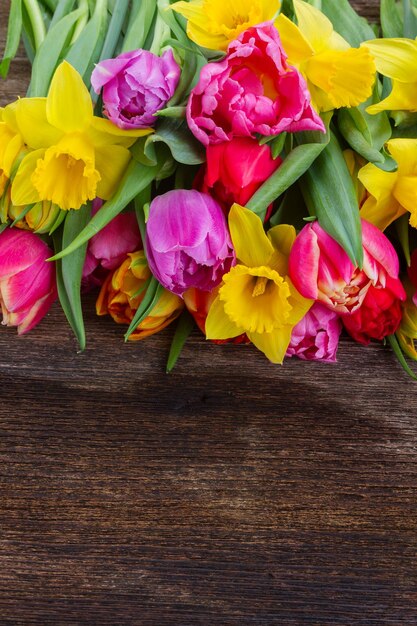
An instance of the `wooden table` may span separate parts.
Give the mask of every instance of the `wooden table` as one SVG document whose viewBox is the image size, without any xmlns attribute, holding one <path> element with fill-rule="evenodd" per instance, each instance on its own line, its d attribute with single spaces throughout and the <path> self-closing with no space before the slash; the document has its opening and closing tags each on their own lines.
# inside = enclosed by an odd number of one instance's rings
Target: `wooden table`
<svg viewBox="0 0 417 626">
<path fill-rule="evenodd" d="M 18 339 L 14 329 L 0 329 L 0 438 L 1 482 L 0 535 L 0 624 L 184 626 L 417 625 L 417 464 L 417 386 L 405 376 L 388 349 L 376 344 L 366 349 L 343 340 L 337 366 L 307 364 L 293 359 L 282 368 L 270 365 L 259 352 L 249 347 L 211 345 L 195 332 L 171 376 L 163 373 L 172 330 L 137 344 L 123 344 L 123 329 L 108 319 L 95 317 L 93 298 L 86 299 L 87 350 L 81 355 L 58 306 L 27 336 Z M 14 63 L 9 80 L 0 84 L 2 103 L 24 92 L 29 65 L 21 57 Z M 362 4 L 368 12 L 376 13 L 376 2 Z M 0 14 L 3 41 L 5 8 L 2 2 Z"/>
</svg>

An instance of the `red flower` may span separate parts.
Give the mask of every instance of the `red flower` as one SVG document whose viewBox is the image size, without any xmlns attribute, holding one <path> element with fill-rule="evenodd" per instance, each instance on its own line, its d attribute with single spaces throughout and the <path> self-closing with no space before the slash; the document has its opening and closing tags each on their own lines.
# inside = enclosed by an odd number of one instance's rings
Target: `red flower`
<svg viewBox="0 0 417 626">
<path fill-rule="evenodd" d="M 372 339 L 381 340 L 385 337 L 394 334 L 399 326 L 402 316 L 401 302 L 405 300 L 405 292 L 399 280 L 388 276 L 385 288 L 370 286 L 361 307 L 351 314 L 343 315 L 342 318 L 344 325 L 349 334 L 358 342 L 365 345 L 369 344 Z"/>
<path fill-rule="evenodd" d="M 270 148 L 266 145 L 260 146 L 256 140 L 249 137 L 235 137 L 230 141 L 208 146 L 206 150 L 207 164 L 201 169 L 196 182 L 196 188 L 209 194 L 219 202 L 226 214 L 234 202 L 244 206 L 261 185 L 280 165 L 283 161 L 278 157 L 275 161 L 272 157 Z"/>
</svg>

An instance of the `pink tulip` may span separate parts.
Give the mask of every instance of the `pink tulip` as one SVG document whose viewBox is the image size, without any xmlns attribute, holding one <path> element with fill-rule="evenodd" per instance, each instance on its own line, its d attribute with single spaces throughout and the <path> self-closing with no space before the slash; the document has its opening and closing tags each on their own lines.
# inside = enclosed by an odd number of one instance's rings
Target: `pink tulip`
<svg viewBox="0 0 417 626">
<path fill-rule="evenodd" d="M 335 312 L 316 302 L 311 308 L 305 316 L 293 329 L 290 343 L 286 355 L 287 357 L 296 356 L 301 359 L 306 360 L 329 362 L 335 362 L 337 349 L 342 328 L 342 323 L 339 316 Z"/>
<path fill-rule="evenodd" d="M 321 227 L 317 221 L 306 225 L 297 237 L 291 250 L 289 261 L 289 273 L 292 281 L 299 292 L 305 297 L 317 300 L 341 314 L 353 313 L 361 306 L 371 286 L 392 291 L 403 292 L 398 276 L 399 272 L 399 261 L 395 250 L 389 240 L 377 227 L 362 219 L 362 238 L 364 257 L 362 270 L 353 265 L 343 248 L 329 235 Z"/>
<path fill-rule="evenodd" d="M 189 127 L 198 140 L 205 145 L 227 141 L 237 136 L 243 137 L 254 136 L 256 132 L 265 135 L 274 135 L 285 131 L 290 132 L 309 130 L 325 130 L 322 121 L 311 105 L 310 95 L 305 80 L 297 70 L 286 63 L 286 55 L 282 47 L 278 32 L 271 21 L 248 29 L 229 45 L 226 57 L 222 61 L 207 64 L 202 68 L 198 84 L 191 92 L 187 108 L 187 119 Z"/>
<path fill-rule="evenodd" d="M 89 240 L 83 271 L 83 290 L 87 291 L 95 286 L 99 286 L 104 282 L 109 270 L 113 270 L 121 265 L 128 253 L 133 252 L 141 248 L 141 238 L 135 214 L 131 212 L 119 214 L 108 224 L 94 236 Z M 97 198 L 93 203 L 92 213 L 95 214 L 100 208 L 102 204 L 101 200 Z"/>
<path fill-rule="evenodd" d="M 46 314 L 57 297 L 55 274 L 55 263 L 45 261 L 54 254 L 51 250 L 38 236 L 31 232 L 12 228 L 8 228 L 0 234 L 0 301 L 3 317 L 3 324 L 10 326 L 17 326 L 19 335 L 27 332 L 37 325 Z"/>
<path fill-rule="evenodd" d="M 147 225 L 147 256 L 150 269 L 154 275 L 165 288 L 181 296 L 188 288 L 193 287 L 210 292 L 221 280 L 224 273 L 228 272 L 235 261 L 235 257 L 224 215 L 220 205 L 208 195 L 194 190 L 172 190 L 154 199 L 151 203 Z"/>
<path fill-rule="evenodd" d="M 166 105 L 167 101 L 173 96 L 180 77 L 180 69 L 174 58 L 171 50 L 167 51 L 160 57 L 146 50 L 139 49 L 134 51 L 121 54 L 117 58 L 101 61 L 95 68 L 91 77 L 91 83 L 96 93 L 103 89 L 102 95 L 105 115 L 120 128 L 127 129 L 146 127 L 155 124 L 157 119 L 154 114 Z"/>
</svg>

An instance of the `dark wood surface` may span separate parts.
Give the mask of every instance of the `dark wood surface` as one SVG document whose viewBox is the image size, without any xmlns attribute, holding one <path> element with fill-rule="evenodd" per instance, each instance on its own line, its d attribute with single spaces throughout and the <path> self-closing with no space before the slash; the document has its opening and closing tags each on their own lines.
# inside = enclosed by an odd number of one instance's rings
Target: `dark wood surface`
<svg viewBox="0 0 417 626">
<path fill-rule="evenodd" d="M 366 349 L 343 340 L 337 365 L 306 364 L 293 359 L 280 368 L 269 364 L 260 353 L 249 347 L 211 345 L 195 332 L 172 375 L 163 374 L 172 330 L 137 344 L 123 344 L 123 329 L 107 319 L 95 317 L 93 298 L 86 299 L 87 350 L 81 355 L 58 307 L 29 335 L 18 339 L 14 329 L 0 328 L 0 624 L 84 624 L 159 626 L 417 625 L 417 386 L 406 377 L 387 348 L 375 344 Z M 13 65 L 9 80 L 0 84 L 2 103 L 24 93 L 29 65 L 20 57 Z M 376 15 L 376 2 L 357 2 L 367 14 Z M 3 41 L 6 4 L 2 0 L 0 14 Z"/>
</svg>

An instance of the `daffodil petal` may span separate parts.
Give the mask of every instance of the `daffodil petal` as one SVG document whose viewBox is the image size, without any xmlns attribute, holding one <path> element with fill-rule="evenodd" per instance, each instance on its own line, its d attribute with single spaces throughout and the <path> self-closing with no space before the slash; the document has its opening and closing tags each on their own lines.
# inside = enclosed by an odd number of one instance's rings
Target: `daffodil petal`
<svg viewBox="0 0 417 626">
<path fill-rule="evenodd" d="M 48 122 L 46 114 L 46 98 L 22 98 L 17 103 L 15 109 L 15 117 L 17 126 L 26 144 L 33 149 L 46 148 L 53 144 L 57 143 L 63 135 L 62 131 L 54 127 Z"/>
<path fill-rule="evenodd" d="M 327 47 L 327 43 L 333 32 L 333 26 L 330 20 L 319 10 L 306 2 L 302 0 L 293 0 L 294 7 L 299 27 L 304 36 L 308 41 L 317 54 Z"/>
<path fill-rule="evenodd" d="M 265 233 L 261 219 L 254 213 L 248 209 L 235 203 L 232 207 L 229 213 L 229 227 L 233 244 L 236 252 L 236 257 L 244 264 L 250 267 L 255 267 L 268 265 L 268 262 L 274 251 L 272 244 Z"/>
<path fill-rule="evenodd" d="M 101 118 L 94 116 L 91 121 L 91 124 L 87 132 L 88 136 L 94 145 L 99 146 L 119 145 L 128 148 L 140 137 L 146 136 L 154 132 L 154 130 L 150 128 L 144 128 L 129 130 L 125 130 L 121 129 L 107 119 Z"/>
<path fill-rule="evenodd" d="M 130 160 L 131 155 L 128 149 L 117 145 L 111 146 L 103 146 L 96 149 L 96 169 L 100 174 L 101 178 L 97 188 L 97 196 L 106 200 L 113 196 Z"/>
<path fill-rule="evenodd" d="M 360 211 L 360 217 L 371 223 L 382 231 L 384 231 L 390 224 L 401 216 L 407 212 L 392 196 L 384 198 L 380 201 L 378 203 L 374 197 L 370 196 L 363 205 Z"/>
<path fill-rule="evenodd" d="M 278 364 L 282 364 L 289 344 L 291 339 L 292 330 L 292 326 L 285 326 L 268 333 L 248 333 L 248 337 L 253 344 L 273 363 Z"/>
<path fill-rule="evenodd" d="M 289 225 L 284 224 L 282 225 L 278 225 L 269 230 L 267 235 L 271 242 L 275 250 L 268 264 L 282 276 L 288 275 L 288 257 L 292 246 L 296 237 L 296 232 L 294 227 Z"/>
<path fill-rule="evenodd" d="M 366 220 L 377 226 L 380 230 L 384 230 L 392 221 L 405 212 L 398 204 L 393 197 L 393 192 L 398 179 L 398 172 L 386 172 L 378 168 L 372 164 L 368 164 L 358 171 L 358 178 L 370 195 L 361 208 L 361 217 Z"/>
<path fill-rule="evenodd" d="M 19 206 L 36 203 L 40 200 L 39 194 L 32 182 L 31 178 L 37 166 L 38 160 L 43 158 L 45 150 L 41 149 L 30 153 L 22 160 L 12 184 L 11 195 L 12 204 Z"/>
<path fill-rule="evenodd" d="M 308 41 L 298 27 L 287 17 L 282 12 L 274 23 L 279 33 L 283 47 L 288 56 L 289 64 L 298 65 L 313 55 L 314 51 Z"/>
<path fill-rule="evenodd" d="M 399 175 L 417 175 L 417 139 L 405 138 L 398 138 L 396 139 L 392 139 L 387 142 L 387 146 L 388 150 L 392 156 L 397 162 Z"/>
<path fill-rule="evenodd" d="M 387 38 L 383 39 L 377 39 L 364 42 L 361 46 L 369 48 L 374 58 L 378 72 L 390 78 L 404 82 L 409 82 L 415 74 L 415 69 L 417 66 L 417 43 L 415 40 L 403 38 Z"/>
<path fill-rule="evenodd" d="M 83 81 L 79 73 L 67 62 L 63 61 L 56 70 L 52 79 L 46 102 L 46 113 L 49 123 L 66 133 L 81 132 L 88 128 L 93 118 L 93 108 L 91 99 L 88 90 Z"/>
<path fill-rule="evenodd" d="M 394 196 L 401 206 L 403 207 L 413 215 L 413 222 L 416 223 L 417 213 L 417 176 L 400 176 L 394 191 Z"/>
<path fill-rule="evenodd" d="M 238 327 L 229 319 L 224 310 L 224 305 L 218 296 L 211 305 L 205 324 L 206 336 L 207 339 L 219 339 L 219 340 L 232 338 L 242 334 L 244 330 Z"/>
<path fill-rule="evenodd" d="M 392 82 L 392 91 L 387 97 L 380 102 L 367 107 L 366 111 L 371 114 L 376 114 L 382 111 L 404 111 L 417 112 L 417 82 L 404 83 L 394 80 Z"/>
<path fill-rule="evenodd" d="M 288 276 L 287 275 L 286 280 L 290 288 L 290 296 L 289 301 L 292 307 L 288 321 L 294 327 L 307 313 L 313 304 L 314 300 L 305 298 L 299 293 Z"/>
</svg>

